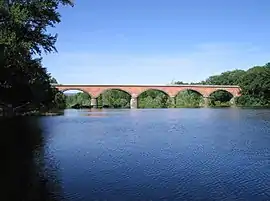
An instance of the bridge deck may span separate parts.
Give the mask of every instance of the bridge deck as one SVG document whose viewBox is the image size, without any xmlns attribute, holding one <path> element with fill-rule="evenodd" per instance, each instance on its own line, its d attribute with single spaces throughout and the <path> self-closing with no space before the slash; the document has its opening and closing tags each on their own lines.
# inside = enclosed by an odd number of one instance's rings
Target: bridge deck
<svg viewBox="0 0 270 201">
<path fill-rule="evenodd" d="M 66 87 L 194 87 L 211 88 L 240 88 L 240 86 L 236 85 L 192 85 L 194 84 L 186 85 L 169 85 L 153 84 L 149 85 L 145 84 L 138 84 L 140 85 L 132 84 L 127 85 L 117 84 L 92 84 L 94 85 L 88 84 L 52 84 L 53 86 Z"/>
</svg>

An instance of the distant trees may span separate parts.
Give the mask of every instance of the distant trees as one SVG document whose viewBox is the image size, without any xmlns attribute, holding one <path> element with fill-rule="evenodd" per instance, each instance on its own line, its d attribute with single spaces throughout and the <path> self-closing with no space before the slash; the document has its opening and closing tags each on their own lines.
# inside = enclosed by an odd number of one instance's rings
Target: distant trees
<svg viewBox="0 0 270 201">
<path fill-rule="evenodd" d="M 211 76 L 204 81 L 200 82 L 203 84 L 218 85 L 239 85 L 241 83 L 242 77 L 245 73 L 245 71 L 243 70 L 232 70 L 234 71 L 229 71 L 222 73 L 219 75 L 217 75 Z"/>
<path fill-rule="evenodd" d="M 191 83 L 187 83 L 182 81 L 177 81 L 171 84 L 182 85 L 189 85 Z"/>
<path fill-rule="evenodd" d="M 141 108 L 166 108 L 171 107 L 171 101 L 167 94 L 164 93 L 160 91 L 156 90 L 148 90 L 144 92 L 138 97 L 138 106 Z"/>
<path fill-rule="evenodd" d="M 66 108 L 76 108 L 91 107 L 91 98 L 87 93 L 81 92 L 79 93 L 66 95 Z"/>
<path fill-rule="evenodd" d="M 204 101 L 202 96 L 196 92 L 195 92 L 191 90 L 187 90 L 180 92 L 175 98 L 177 99 L 175 100 L 176 104 L 175 107 L 179 108 L 180 107 L 200 107 L 204 105 Z"/>
<path fill-rule="evenodd" d="M 240 83 L 240 85 L 242 89 L 242 96 L 238 98 L 238 103 L 242 105 L 256 105 L 254 106 L 270 105 L 270 65 L 268 62 L 266 65 L 262 66 L 256 66 L 247 70 L 242 79 Z"/>
<path fill-rule="evenodd" d="M 98 105 L 99 107 L 116 108 L 130 108 L 130 101 L 131 97 L 130 94 L 127 93 L 123 91 L 115 89 L 111 89 L 104 92 L 98 97 Z"/>
<path fill-rule="evenodd" d="M 262 66 L 256 66 L 251 68 L 246 71 L 242 70 L 236 70 L 224 72 L 219 75 L 215 75 L 211 76 L 204 81 L 203 81 L 196 84 L 211 85 L 239 85 L 242 90 L 241 95 L 236 101 L 237 105 L 242 106 L 270 106 L 270 62 Z M 232 96 L 228 93 L 223 91 L 217 91 L 210 96 L 211 100 L 210 105 L 215 106 L 226 105 L 230 105 L 229 101 Z M 175 84 L 181 84 L 184 82 L 175 82 Z"/>
</svg>

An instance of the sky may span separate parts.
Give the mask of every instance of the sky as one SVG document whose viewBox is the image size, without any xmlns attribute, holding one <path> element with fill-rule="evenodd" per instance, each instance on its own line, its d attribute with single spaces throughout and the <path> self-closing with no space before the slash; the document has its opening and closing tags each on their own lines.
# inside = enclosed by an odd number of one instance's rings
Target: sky
<svg viewBox="0 0 270 201">
<path fill-rule="evenodd" d="M 61 7 L 59 11 L 61 15 L 61 23 L 57 24 L 55 28 L 47 30 L 58 35 L 58 40 L 56 44 L 58 52 L 43 56 L 43 63 L 60 84 L 167 84 L 173 81 L 196 82 L 203 80 L 212 75 L 219 74 L 225 71 L 240 69 L 247 69 L 256 65 L 263 65 L 270 61 L 270 16 L 269 12 L 270 6 L 270 0 L 165 0 L 75 0 L 75 7 Z"/>
</svg>

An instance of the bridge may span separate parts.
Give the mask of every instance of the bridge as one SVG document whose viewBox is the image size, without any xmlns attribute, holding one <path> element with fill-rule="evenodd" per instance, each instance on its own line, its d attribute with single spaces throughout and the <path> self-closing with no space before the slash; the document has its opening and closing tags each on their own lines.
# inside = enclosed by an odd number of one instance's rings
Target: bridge
<svg viewBox="0 0 270 201">
<path fill-rule="evenodd" d="M 114 89 L 123 91 L 127 93 L 131 96 L 130 105 L 131 108 L 138 108 L 138 97 L 144 92 L 148 90 L 157 90 L 162 92 L 172 98 L 175 103 L 175 98 L 178 93 L 182 91 L 189 90 L 196 92 L 202 96 L 205 102 L 205 106 L 207 106 L 209 102 L 209 96 L 213 93 L 217 91 L 226 91 L 232 95 L 231 103 L 234 104 L 235 97 L 241 96 L 241 89 L 239 86 L 231 85 L 75 85 L 69 84 L 65 85 L 57 84 L 53 86 L 63 92 L 69 90 L 79 90 L 85 92 L 91 96 L 91 106 L 96 109 L 97 105 L 97 97 L 106 91 Z"/>
</svg>

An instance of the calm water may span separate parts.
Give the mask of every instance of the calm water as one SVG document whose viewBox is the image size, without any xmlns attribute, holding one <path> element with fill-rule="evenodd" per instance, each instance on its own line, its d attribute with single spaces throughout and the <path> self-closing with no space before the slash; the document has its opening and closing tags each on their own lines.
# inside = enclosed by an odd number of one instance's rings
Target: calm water
<svg viewBox="0 0 270 201">
<path fill-rule="evenodd" d="M 100 200 L 127 201 L 140 200 L 144 201 L 153 200 L 246 200 L 254 201 L 270 200 L 270 110 L 212 109 L 158 109 L 156 110 L 112 110 L 91 112 L 87 111 L 67 110 L 64 116 L 33 118 L 27 120 L 27 125 L 36 129 L 40 134 L 40 138 L 34 142 L 32 159 L 29 166 L 23 166 L 31 169 L 28 183 L 38 183 L 38 187 L 25 187 L 25 183 L 19 184 L 29 192 L 25 197 L 29 198 L 31 193 L 41 193 L 52 200 L 68 200 L 83 201 Z M 24 131 L 20 129 L 21 135 L 28 135 Z M 29 156 L 26 154 L 17 158 Z"/>
</svg>

